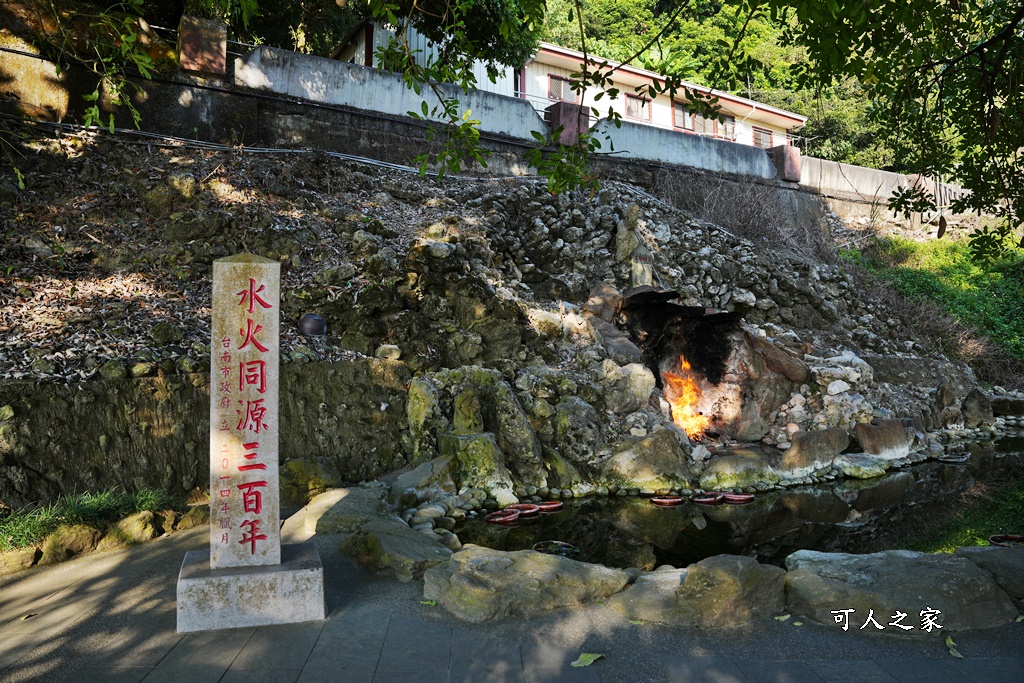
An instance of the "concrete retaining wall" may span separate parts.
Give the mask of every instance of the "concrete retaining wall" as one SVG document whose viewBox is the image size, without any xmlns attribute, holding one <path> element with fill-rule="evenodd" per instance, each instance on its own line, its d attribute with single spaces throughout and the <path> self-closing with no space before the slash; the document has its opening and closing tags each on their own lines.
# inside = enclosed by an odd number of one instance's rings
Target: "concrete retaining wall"
<svg viewBox="0 0 1024 683">
<path fill-rule="evenodd" d="M 692 135 L 645 125 L 623 122 L 619 128 L 602 120 L 594 129 L 602 145 L 601 152 L 614 152 L 616 156 L 629 159 L 650 161 L 697 168 L 709 171 L 767 179 L 776 179 L 776 171 L 765 150 L 709 137 Z"/>
<path fill-rule="evenodd" d="M 949 206 L 952 201 L 965 195 L 966 191 L 957 186 L 914 175 L 905 175 L 810 157 L 802 157 L 800 185 L 821 195 L 840 216 L 861 215 L 871 215 L 900 218 L 887 209 L 887 203 L 897 189 L 919 186 L 934 196 L 940 209 Z"/>
<path fill-rule="evenodd" d="M 438 101 L 430 89 L 424 89 L 422 97 L 406 87 L 400 76 L 368 67 L 267 47 L 260 47 L 235 60 L 234 84 L 239 87 L 261 90 L 299 98 L 395 116 L 407 116 L 410 110 L 422 115 L 421 106 L 425 99 L 431 107 Z M 481 120 L 480 131 L 522 140 L 532 140 L 531 131 L 543 131 L 546 127 L 542 118 L 527 101 L 478 90 L 465 94 L 455 86 L 443 85 L 438 88 L 447 97 L 457 97 L 462 104 L 461 111 L 470 110 L 470 118 Z"/>
</svg>

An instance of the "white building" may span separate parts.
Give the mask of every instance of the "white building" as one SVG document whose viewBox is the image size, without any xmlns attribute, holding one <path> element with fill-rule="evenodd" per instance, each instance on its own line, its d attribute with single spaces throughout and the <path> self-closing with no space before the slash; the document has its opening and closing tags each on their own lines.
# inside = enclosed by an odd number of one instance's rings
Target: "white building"
<svg viewBox="0 0 1024 683">
<path fill-rule="evenodd" d="M 609 61 L 607 66 L 618 69 L 611 78 L 620 93 L 619 98 L 594 100 L 599 90 L 590 86 L 581 97 L 570 88 L 571 74 L 578 73 L 584 60 L 581 52 L 542 42 L 535 56 L 520 70 L 505 69 L 492 84 L 482 63 L 473 67 L 478 89 L 507 96 L 526 99 L 541 113 L 554 102 L 567 101 L 591 107 L 597 118 L 606 116 L 610 105 L 624 120 L 690 134 L 709 136 L 766 149 L 791 143 L 791 134 L 805 125 L 806 117 L 748 99 L 684 82 L 690 90 L 713 94 L 718 97 L 720 117 L 710 119 L 691 113 L 680 94 L 675 100 L 663 93 L 654 98 L 637 95 L 634 88 L 654 83 L 664 83 L 664 76 L 641 68 Z M 377 48 L 387 44 L 393 34 L 367 20 L 357 25 L 335 51 L 331 58 L 365 66 L 378 66 L 375 55 Z M 410 46 L 422 60 L 432 52 L 432 45 L 425 37 L 410 30 Z M 591 64 L 604 62 L 603 58 L 590 56 Z"/>
</svg>

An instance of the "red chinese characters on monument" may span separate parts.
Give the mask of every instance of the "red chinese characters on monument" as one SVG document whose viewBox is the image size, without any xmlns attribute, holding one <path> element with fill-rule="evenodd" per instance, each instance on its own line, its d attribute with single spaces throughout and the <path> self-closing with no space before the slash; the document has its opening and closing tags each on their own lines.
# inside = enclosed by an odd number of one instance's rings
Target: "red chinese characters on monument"
<svg viewBox="0 0 1024 683">
<path fill-rule="evenodd" d="M 271 417 L 264 399 L 257 397 L 267 391 L 267 362 L 261 358 L 249 359 L 243 357 L 238 363 L 238 421 L 235 431 L 242 432 L 244 453 L 237 468 L 238 472 L 256 472 L 267 469 L 266 463 L 260 462 L 259 441 L 249 435 L 258 435 L 268 427 Z M 258 283 L 255 278 L 249 278 L 248 288 L 236 293 L 239 298 L 238 306 L 244 308 L 249 315 L 246 319 L 245 328 L 239 328 L 238 352 L 246 350 L 263 354 L 270 350 L 258 338 L 264 328 L 256 318 L 265 310 L 273 307 L 259 295 L 265 291 L 265 285 Z M 242 506 L 245 516 L 239 527 L 242 533 L 238 543 L 249 548 L 251 554 L 255 555 L 258 543 L 267 539 L 266 534 L 261 533 L 262 491 L 269 483 L 264 480 L 252 480 L 236 485 L 242 497 Z"/>
</svg>

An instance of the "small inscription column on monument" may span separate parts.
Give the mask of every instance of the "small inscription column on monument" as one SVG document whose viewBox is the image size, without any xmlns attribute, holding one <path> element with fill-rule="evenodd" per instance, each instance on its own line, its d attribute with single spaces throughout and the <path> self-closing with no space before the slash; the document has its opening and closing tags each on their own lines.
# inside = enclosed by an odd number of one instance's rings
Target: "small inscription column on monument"
<svg viewBox="0 0 1024 683">
<path fill-rule="evenodd" d="M 210 568 L 275 565 L 281 562 L 278 456 L 279 317 L 280 265 L 275 261 L 246 253 L 214 261 L 211 348 L 211 513 Z"/>
</svg>

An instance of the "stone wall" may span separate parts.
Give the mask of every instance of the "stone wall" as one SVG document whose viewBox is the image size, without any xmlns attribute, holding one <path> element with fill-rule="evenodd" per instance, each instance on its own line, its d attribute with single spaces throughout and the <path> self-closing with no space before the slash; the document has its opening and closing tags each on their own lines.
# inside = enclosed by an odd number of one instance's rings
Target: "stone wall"
<svg viewBox="0 0 1024 683">
<path fill-rule="evenodd" d="M 13 382 L 0 385 L 0 501 L 12 507 L 75 492 L 118 486 L 129 488 L 158 487 L 180 494 L 209 486 L 209 377 L 205 374 L 184 374 L 135 379 L 108 379 L 68 385 Z M 405 465 L 408 455 L 401 434 L 406 428 L 405 387 L 411 376 L 404 363 L 366 359 L 347 363 L 290 364 L 282 367 L 281 426 L 282 499 L 286 502 L 304 502 L 308 495 L 350 478 L 372 478 Z"/>
</svg>

